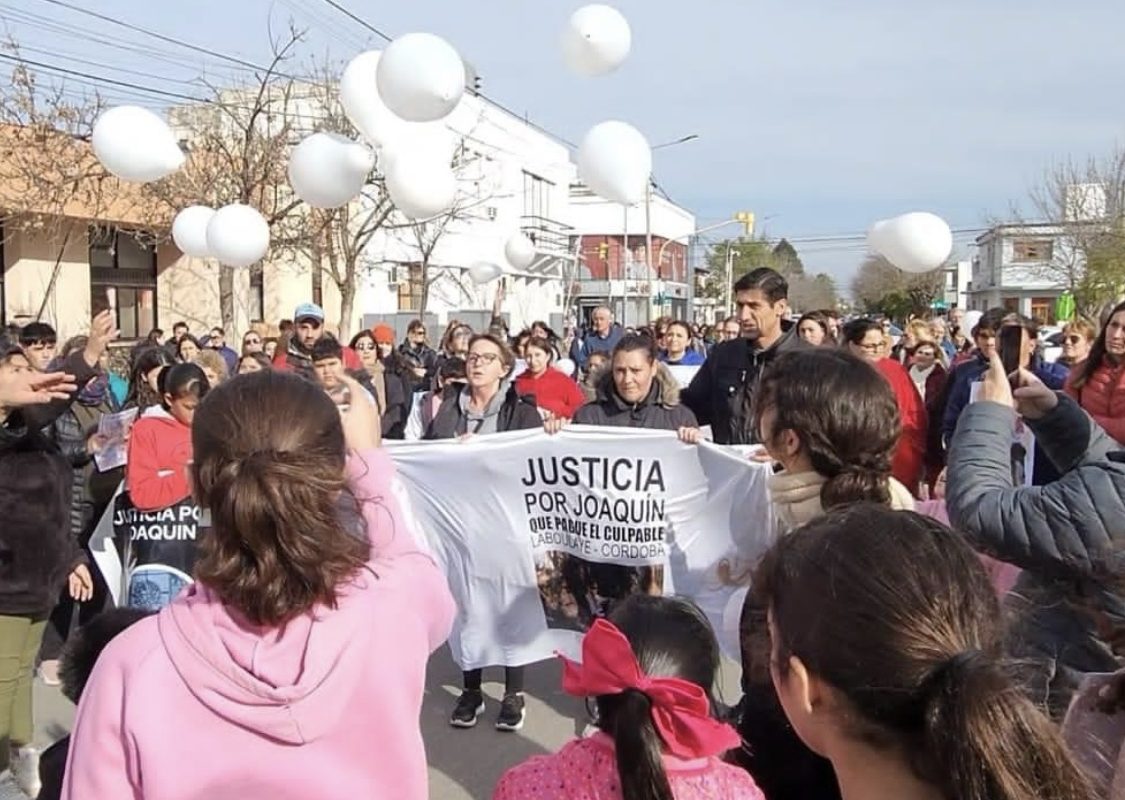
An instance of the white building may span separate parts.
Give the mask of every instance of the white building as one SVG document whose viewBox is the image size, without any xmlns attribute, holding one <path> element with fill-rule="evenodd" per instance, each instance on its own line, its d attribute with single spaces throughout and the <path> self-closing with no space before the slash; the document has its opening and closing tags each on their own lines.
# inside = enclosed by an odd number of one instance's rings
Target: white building
<svg viewBox="0 0 1125 800">
<path fill-rule="evenodd" d="M 946 309 L 956 307 L 962 309 L 970 308 L 968 294 L 972 280 L 972 261 L 962 260 L 950 265 L 945 271 L 945 284 L 942 299 Z"/>
<path fill-rule="evenodd" d="M 1055 223 L 1003 224 L 992 228 L 976 239 L 978 252 L 972 263 L 970 287 L 968 291 L 968 307 L 977 311 L 1001 306 L 1049 324 L 1054 322 L 1055 301 L 1065 290 L 1064 277 L 1068 266 L 1075 258 L 1075 253 L 1068 245 L 1061 226 Z"/>
<path fill-rule="evenodd" d="M 580 183 L 571 188 L 567 221 L 573 229 L 579 258 L 574 295 L 580 319 L 586 320 L 594 307 L 605 304 L 614 310 L 617 320 L 628 326 L 643 325 L 660 316 L 668 315 L 689 320 L 692 295 L 689 280 L 688 256 L 690 240 L 696 229 L 695 215 L 653 191 L 644 202 L 628 208 L 601 199 Z"/>
</svg>

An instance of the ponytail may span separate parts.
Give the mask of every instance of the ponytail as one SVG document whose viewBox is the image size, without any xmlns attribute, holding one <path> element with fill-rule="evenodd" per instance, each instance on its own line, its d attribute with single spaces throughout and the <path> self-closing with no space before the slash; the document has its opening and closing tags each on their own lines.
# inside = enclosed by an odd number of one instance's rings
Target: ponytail
<svg viewBox="0 0 1125 800">
<path fill-rule="evenodd" d="M 1086 777 L 1069 757 L 1057 729 L 1029 700 L 1007 672 L 988 655 L 971 649 L 938 666 L 921 687 L 926 694 L 922 745 L 915 751 L 918 755 L 917 772 L 940 788 L 945 797 L 996 800 L 1087 800 L 1091 795 Z"/>
<path fill-rule="evenodd" d="M 891 501 L 888 479 L 890 470 L 870 469 L 848 465 L 831 477 L 821 487 L 821 506 L 826 510 L 859 502 L 872 502 L 889 506 Z"/>
<path fill-rule="evenodd" d="M 652 705 L 647 695 L 637 690 L 628 690 L 617 695 L 598 698 L 598 704 L 602 727 L 614 740 L 616 761 L 621 790 L 622 800 L 675 800 L 664 768 L 661 739 L 652 722 Z"/>
</svg>

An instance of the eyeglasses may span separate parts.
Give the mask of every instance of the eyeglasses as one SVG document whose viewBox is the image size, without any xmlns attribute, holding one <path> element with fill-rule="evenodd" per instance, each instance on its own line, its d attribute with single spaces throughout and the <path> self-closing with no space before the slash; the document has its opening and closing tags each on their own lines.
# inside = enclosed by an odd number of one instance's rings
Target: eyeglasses
<svg viewBox="0 0 1125 800">
<path fill-rule="evenodd" d="M 365 342 L 361 343 L 358 343 L 355 348 L 358 351 L 372 351 L 376 349 L 376 346 L 374 342 Z"/>
<path fill-rule="evenodd" d="M 1072 345 L 1077 345 L 1082 341 L 1082 337 L 1078 335 L 1069 335 L 1064 338 L 1064 343 Z"/>
<path fill-rule="evenodd" d="M 500 359 L 499 355 L 491 353 L 471 353 L 465 359 L 467 364 L 474 364 L 481 363 L 487 365 L 495 364 Z"/>
<path fill-rule="evenodd" d="M 243 344 L 261 344 L 262 340 L 258 338 L 248 338 L 244 340 Z M 220 338 L 218 337 L 212 337 L 215 338 Z"/>
<path fill-rule="evenodd" d="M 865 352 L 872 353 L 878 352 L 884 348 L 883 343 L 874 343 L 872 344 L 862 344 L 856 345 L 857 347 Z"/>
</svg>

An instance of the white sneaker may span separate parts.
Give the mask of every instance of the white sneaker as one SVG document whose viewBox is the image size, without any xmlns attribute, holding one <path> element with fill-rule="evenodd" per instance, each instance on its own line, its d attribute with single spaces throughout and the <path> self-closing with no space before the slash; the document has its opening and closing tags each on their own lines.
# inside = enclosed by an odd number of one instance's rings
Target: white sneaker
<svg viewBox="0 0 1125 800">
<path fill-rule="evenodd" d="M 60 663 L 57 659 L 43 660 L 38 667 L 38 675 L 46 686 L 59 686 L 61 682 L 59 674 Z"/>
<path fill-rule="evenodd" d="M 39 769 L 40 751 L 33 746 L 27 745 L 19 747 L 12 747 L 10 751 L 10 768 L 15 784 L 30 798 L 36 798 L 40 792 L 41 784 L 39 776 Z"/>
</svg>

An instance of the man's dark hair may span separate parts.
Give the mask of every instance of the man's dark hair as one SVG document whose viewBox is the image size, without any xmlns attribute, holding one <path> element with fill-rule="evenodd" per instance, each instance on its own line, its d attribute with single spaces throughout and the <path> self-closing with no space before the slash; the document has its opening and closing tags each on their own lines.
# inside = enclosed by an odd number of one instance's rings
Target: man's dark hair
<svg viewBox="0 0 1125 800">
<path fill-rule="evenodd" d="M 1004 319 L 1013 313 L 1001 307 L 997 307 L 986 310 L 982 315 L 978 322 L 971 330 L 971 336 L 975 338 L 980 335 L 993 336 L 998 334 L 1000 329 L 1004 324 Z"/>
<path fill-rule="evenodd" d="M 157 328 L 153 328 L 149 333 L 147 338 L 151 340 L 156 341 L 163 337 L 164 333 L 163 329 Z"/>
<path fill-rule="evenodd" d="M 26 347 L 38 344 L 49 345 L 57 344 L 57 334 L 55 330 L 51 325 L 41 322 L 32 322 L 23 327 L 20 331 L 19 338 L 19 342 L 21 346 Z"/>
<path fill-rule="evenodd" d="M 283 319 L 279 321 L 278 329 L 280 334 L 284 334 L 292 329 L 294 325 L 293 321 L 288 319 Z"/>
<path fill-rule="evenodd" d="M 311 359 L 313 363 L 328 360 L 333 358 L 343 361 L 343 350 L 338 340 L 327 334 L 323 336 L 313 345 L 311 353 Z"/>
<path fill-rule="evenodd" d="M 173 326 L 173 334 L 177 331 L 182 330 L 186 331 L 189 330 L 189 325 L 183 321 L 178 321 Z"/>
<path fill-rule="evenodd" d="M 788 298 L 788 284 L 784 276 L 769 267 L 760 267 L 744 275 L 734 284 L 733 289 L 734 293 L 753 290 L 761 290 L 771 304 Z"/>
</svg>

